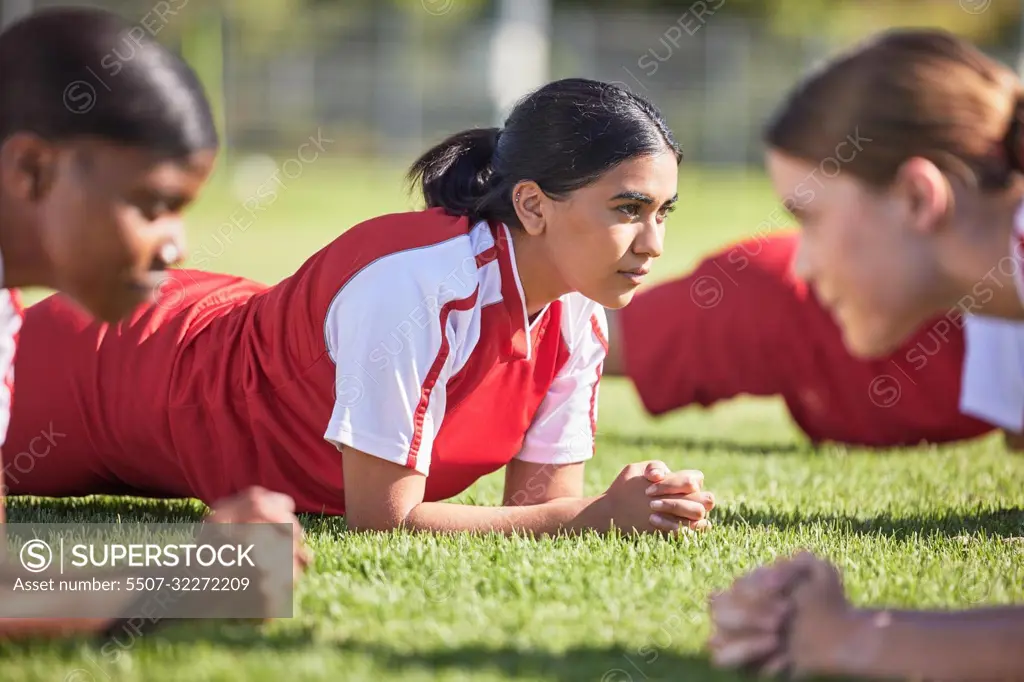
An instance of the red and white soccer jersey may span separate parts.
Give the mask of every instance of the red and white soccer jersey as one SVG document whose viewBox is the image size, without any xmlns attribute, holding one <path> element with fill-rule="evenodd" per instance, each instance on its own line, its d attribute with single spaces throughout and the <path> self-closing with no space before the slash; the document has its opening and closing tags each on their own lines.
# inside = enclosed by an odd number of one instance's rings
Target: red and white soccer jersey
<svg viewBox="0 0 1024 682">
<path fill-rule="evenodd" d="M 19 358 L 18 371 L 33 392 L 16 406 L 12 433 L 24 441 L 53 419 L 62 433 L 60 466 L 45 459 L 20 479 L 16 493 L 58 495 L 113 491 L 165 496 L 194 496 L 210 502 L 254 484 L 292 495 L 300 511 L 344 514 L 344 482 L 338 445 L 349 446 L 426 474 L 426 500 L 447 499 L 517 457 L 532 462 L 581 462 L 593 456 L 599 380 L 606 351 L 604 309 L 576 293 L 561 297 L 528 320 L 508 228 L 427 211 L 379 217 L 350 229 L 306 261 L 295 274 L 271 288 L 224 275 L 184 270 L 172 271 L 162 304 L 141 307 L 130 319 L 113 326 L 87 321 L 60 296 L 30 308 L 24 331 L 36 349 Z"/>
<path fill-rule="evenodd" d="M 7 289 L 0 289 L 0 447 L 5 443 L 10 420 L 14 391 L 14 364 L 17 350 L 18 336 L 23 322 L 23 309 L 18 292 Z M 0 484 L 2 484 L 2 475 L 0 475 Z"/>
<path fill-rule="evenodd" d="M 368 262 L 346 279 L 328 306 L 324 327 L 327 351 L 336 366 L 337 394 L 325 438 L 339 446 L 348 446 L 429 474 L 435 443 L 445 423 L 469 408 L 472 419 L 458 419 L 460 444 L 467 450 L 499 449 L 535 463 L 575 463 L 591 457 L 597 409 L 598 383 L 606 350 L 603 308 L 576 293 L 564 297 L 528 319 L 508 228 L 481 222 L 465 233 L 423 247 L 393 251 Z"/>
<path fill-rule="evenodd" d="M 990 431 L 992 426 L 959 413 L 958 401 L 965 340 L 958 324 L 941 316 L 928 324 L 888 357 L 870 360 L 855 359 L 845 347 L 839 326 L 791 268 L 800 235 L 787 232 L 747 239 L 704 259 L 690 275 L 641 291 L 620 315 L 622 352 L 626 371 L 650 414 L 659 414 L 693 404 L 706 406 L 739 395 L 782 396 L 794 421 L 813 442 L 831 441 L 870 446 L 892 446 L 966 439 Z"/>
</svg>

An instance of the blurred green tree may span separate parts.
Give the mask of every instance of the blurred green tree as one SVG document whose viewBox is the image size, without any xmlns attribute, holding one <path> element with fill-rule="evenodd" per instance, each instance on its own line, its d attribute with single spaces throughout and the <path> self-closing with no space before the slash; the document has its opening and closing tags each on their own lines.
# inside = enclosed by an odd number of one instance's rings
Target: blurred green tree
<svg viewBox="0 0 1024 682">
<path fill-rule="evenodd" d="M 1019 0 L 859 0 L 630 0 L 628 9 L 686 13 L 716 13 L 762 19 L 768 23 L 775 32 L 786 35 L 818 35 L 827 39 L 845 41 L 858 39 L 870 33 L 890 27 L 905 26 L 923 26 L 943 28 L 980 41 L 1015 41 L 1018 35 L 1022 4 Z M 555 5 L 576 6 L 622 10 L 624 6 L 620 0 L 551 0 Z"/>
<path fill-rule="evenodd" d="M 554 7 L 570 6 L 619 11 L 655 11 L 663 13 L 718 13 L 764 20 L 775 32 L 785 35 L 819 35 L 823 38 L 842 41 L 855 40 L 875 31 L 894 26 L 924 26 L 944 28 L 976 40 L 990 42 L 1011 42 L 1017 39 L 1022 8 L 1020 0 L 831 0 L 627 0 L 551 0 Z M 220 0 L 236 6 L 233 11 L 261 16 L 273 26 L 275 10 L 287 16 L 295 16 L 293 10 L 302 5 L 331 13 L 354 11 L 384 4 L 377 0 L 264 0 L 247 3 Z M 411 12 L 422 12 L 438 6 L 450 7 L 449 19 L 457 21 L 489 10 L 495 0 L 386 0 L 391 6 Z"/>
</svg>

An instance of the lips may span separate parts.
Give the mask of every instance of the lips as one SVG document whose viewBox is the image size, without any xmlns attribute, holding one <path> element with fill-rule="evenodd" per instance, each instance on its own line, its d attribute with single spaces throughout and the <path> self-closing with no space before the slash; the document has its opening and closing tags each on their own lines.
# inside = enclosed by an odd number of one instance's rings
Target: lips
<svg viewBox="0 0 1024 682">
<path fill-rule="evenodd" d="M 154 289 L 158 287 L 166 277 L 154 272 L 141 276 L 137 277 L 132 280 L 133 285 L 138 288 L 145 288 Z"/>
<path fill-rule="evenodd" d="M 619 272 L 626 274 L 642 277 L 647 275 L 650 271 L 649 267 L 645 266 L 645 267 L 636 268 L 631 270 L 623 270 Z"/>
</svg>

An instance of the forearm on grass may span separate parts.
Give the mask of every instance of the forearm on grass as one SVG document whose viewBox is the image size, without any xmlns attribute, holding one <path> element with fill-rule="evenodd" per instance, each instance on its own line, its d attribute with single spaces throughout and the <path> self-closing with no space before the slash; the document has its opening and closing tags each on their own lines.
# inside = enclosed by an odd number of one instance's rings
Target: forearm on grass
<svg viewBox="0 0 1024 682">
<path fill-rule="evenodd" d="M 583 497 L 585 462 L 565 464 L 548 463 L 542 464 L 513 459 L 505 468 L 505 486 L 503 496 L 503 506 L 527 506 L 545 503 L 559 499 Z"/>
<path fill-rule="evenodd" d="M 73 594 L 47 591 L 21 591 L 14 588 L 17 578 L 44 581 L 61 577 L 54 573 L 33 574 L 27 577 L 23 572 L 16 572 L 9 567 L 0 567 L 0 594 L 4 594 L 3 613 L 13 617 L 0 618 L 0 640 L 34 639 L 100 633 L 113 622 L 113 618 L 67 618 L 62 616 L 72 610 L 80 612 L 92 610 L 98 613 L 108 611 L 111 599 L 121 599 L 126 605 L 133 596 L 124 594 L 116 595 L 106 592 L 77 592 Z M 64 579 L 80 578 L 85 579 L 85 575 L 76 576 L 66 575 Z M 71 603 L 76 604 L 74 609 L 68 608 Z"/>
<path fill-rule="evenodd" d="M 1007 450 L 1016 454 L 1024 453 L 1024 435 L 1007 430 L 1003 430 L 1004 439 L 1004 443 Z"/>
<path fill-rule="evenodd" d="M 24 606 L 7 603 L 4 611 L 11 612 L 23 611 L 29 613 L 51 613 L 53 617 L 27 618 L 0 618 L 0 640 L 8 641 L 57 637 L 100 633 L 112 623 L 112 618 L 71 619 L 60 617 L 60 613 L 66 613 L 67 598 L 55 593 L 22 593 L 17 594 L 14 598 L 24 602 Z M 6 547 L 0 547 L 0 593 L 13 592 L 13 586 L 17 576 L 21 576 L 2 564 L 6 554 Z M 3 478 L 2 457 L 0 457 L 0 524 L 5 522 L 5 506 Z M 109 595 L 94 595 L 98 599 L 109 600 Z M 0 527 L 0 542 L 4 542 L 4 531 Z"/>
<path fill-rule="evenodd" d="M 66 618 L 32 619 L 25 618 L 9 619 L 0 618 L 0 641 L 10 641 L 34 639 L 47 639 L 80 635 L 91 635 L 98 634 L 106 630 L 113 621 L 108 619 L 70 619 Z"/>
<path fill-rule="evenodd" d="M 878 679 L 925 679 L 939 681 L 1024 680 L 1024 607 L 1006 607 L 954 612 L 909 612 L 874 610 L 856 611 L 852 616 L 851 636 L 847 638 L 830 670 L 819 671 L 828 674 L 861 676 Z"/>
<path fill-rule="evenodd" d="M 343 450 L 343 472 L 346 483 L 345 508 L 347 526 L 354 531 L 385 531 L 401 528 L 423 531 L 553 535 L 593 528 L 607 531 L 612 518 L 606 496 L 583 498 L 565 494 L 582 490 L 582 484 L 569 483 L 582 475 L 582 464 L 559 467 L 545 471 L 541 478 L 534 475 L 545 466 L 516 464 L 514 480 L 506 488 L 505 500 L 514 504 L 496 507 L 425 501 L 426 476 L 407 467 L 403 467 L 346 446 Z M 525 488 L 532 479 L 539 487 L 524 498 L 514 493 Z"/>
<path fill-rule="evenodd" d="M 612 525 L 611 515 L 605 510 L 602 497 L 585 498 L 561 498 L 534 505 L 491 507 L 435 502 L 424 502 L 415 506 L 404 519 L 403 526 L 415 530 L 441 532 L 460 532 L 549 535 L 569 534 L 591 529 L 606 532 Z"/>
<path fill-rule="evenodd" d="M 187 618 L 217 617 L 238 608 L 262 605 L 266 611 L 268 585 L 258 570 L 243 565 L 223 567 L 216 564 L 206 567 L 123 566 L 100 570 L 75 570 L 61 571 L 51 567 L 41 572 L 28 574 L 10 563 L 0 564 L 0 640 L 47 638 L 86 634 L 100 635 L 126 618 L 134 633 L 158 627 L 166 621 Z M 152 578 L 162 585 L 179 579 L 204 581 L 236 577 L 248 581 L 240 592 L 190 590 L 149 592 L 136 587 L 139 580 Z M 60 582 L 99 581 L 107 585 L 88 590 L 58 591 L 53 588 Z M 120 614 L 89 617 L 67 618 L 67 614 Z M 23 583 L 31 581 L 34 586 L 17 585 L 19 580 Z M 203 535 L 211 539 L 217 535 Z"/>
</svg>

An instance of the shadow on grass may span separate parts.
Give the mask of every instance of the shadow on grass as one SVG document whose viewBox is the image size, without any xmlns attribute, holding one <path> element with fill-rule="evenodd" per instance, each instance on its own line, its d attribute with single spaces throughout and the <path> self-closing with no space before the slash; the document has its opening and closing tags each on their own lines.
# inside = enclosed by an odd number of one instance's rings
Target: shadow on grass
<svg viewBox="0 0 1024 682">
<path fill-rule="evenodd" d="M 201 648 L 235 652 L 242 656 L 256 652 L 311 654 L 327 649 L 342 655 L 370 659 L 373 665 L 401 677 L 414 673 L 463 674 L 471 679 L 485 672 L 520 679 L 553 679 L 586 682 L 645 682 L 657 680 L 709 680 L 736 681 L 744 679 L 735 674 L 714 669 L 706 656 L 681 653 L 659 647 L 653 643 L 635 647 L 576 646 L 560 651 L 546 651 L 508 647 L 490 647 L 473 644 L 429 651 L 404 651 L 381 644 L 355 641 L 337 642 L 318 641 L 310 630 L 289 630 L 266 635 L 254 626 L 206 622 L 175 625 L 137 640 L 130 635 L 102 641 L 71 640 L 0 644 L 0 656 L 44 654 L 49 657 L 57 656 L 78 669 L 93 673 L 115 665 L 118 655 L 137 647 L 196 646 Z"/>
<path fill-rule="evenodd" d="M 585 682 L 642 682 L 658 680 L 715 680 L 730 681 L 742 679 L 738 675 L 713 669 L 706 657 L 660 649 L 652 644 L 640 647 L 572 647 L 560 652 L 495 648 L 473 645 L 428 652 L 398 652 L 379 645 L 345 643 L 338 646 L 343 652 L 370 657 L 378 664 L 400 675 L 423 671 L 470 674 L 477 672 L 488 671 L 515 678 L 567 680 Z"/>
<path fill-rule="evenodd" d="M 187 523 L 200 520 L 206 511 L 205 506 L 197 500 L 179 499 L 157 499 L 130 497 L 89 496 L 72 498 L 12 497 L 5 499 L 9 523 L 115 523 L 128 520 L 139 523 Z"/>
<path fill-rule="evenodd" d="M 683 450 L 691 452 L 726 452 L 730 454 L 751 455 L 805 454 L 825 456 L 836 453 L 852 453 L 883 454 L 891 458 L 903 454 L 918 454 L 926 450 L 941 452 L 955 449 L 981 440 L 972 440 L 943 443 L 931 443 L 907 444 L 900 446 L 876 446 L 847 444 L 828 441 L 817 443 L 806 441 L 782 443 L 756 443 L 737 441 L 721 438 L 697 438 L 684 436 L 598 433 L 599 443 L 614 447 L 656 447 Z"/>
<path fill-rule="evenodd" d="M 762 455 L 779 454 L 811 453 L 815 451 L 815 447 L 809 443 L 796 444 L 792 443 L 755 443 L 732 441 L 725 439 L 698 439 L 689 437 L 604 433 L 597 436 L 600 444 L 616 447 L 659 447 L 703 452 L 718 451 L 726 451 L 733 453 Z"/>
<path fill-rule="evenodd" d="M 7 497 L 8 523 L 129 523 L 147 524 L 170 523 L 194 523 L 202 520 L 208 509 L 199 501 L 187 499 L 163 499 L 120 496 L 106 497 L 69 498 Z M 347 525 L 343 517 L 314 514 L 298 514 L 299 519 L 307 534 L 322 533 L 330 535 L 339 535 L 347 531 Z"/>
<path fill-rule="evenodd" d="M 1024 509 L 1012 509 L 980 510 L 976 513 L 946 513 L 939 515 L 896 515 L 885 513 L 865 518 L 859 518 L 841 514 L 786 512 L 777 512 L 769 510 L 754 510 L 741 505 L 736 508 L 720 508 L 715 510 L 714 523 L 719 526 L 769 527 L 782 531 L 815 526 L 824 527 L 837 533 L 849 534 L 890 536 L 900 540 L 907 540 L 917 536 L 938 536 L 952 537 L 984 534 L 993 537 L 1019 537 L 1024 535 Z"/>
</svg>

